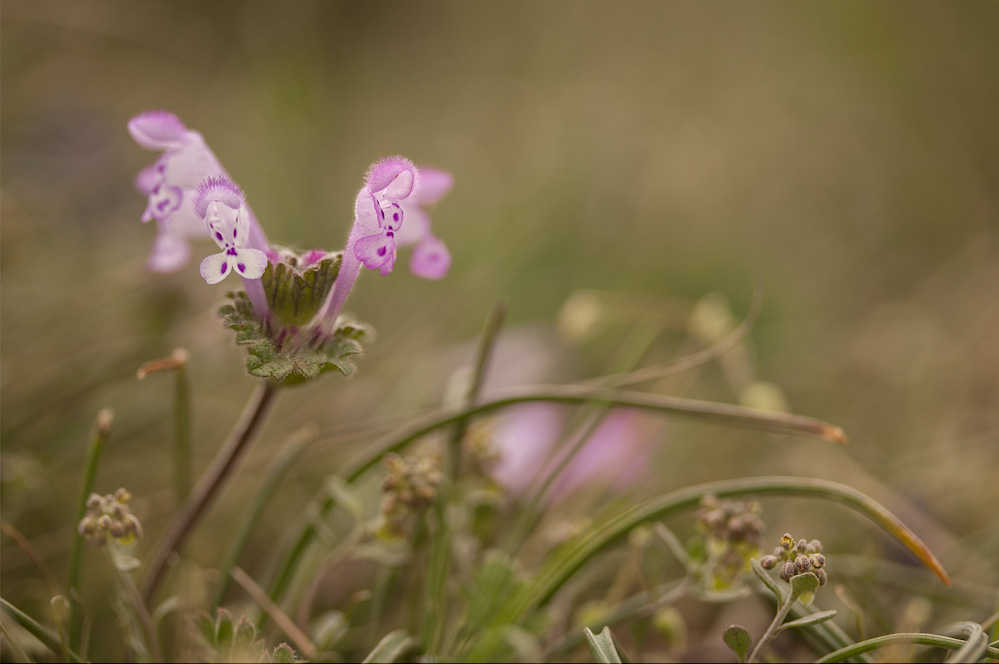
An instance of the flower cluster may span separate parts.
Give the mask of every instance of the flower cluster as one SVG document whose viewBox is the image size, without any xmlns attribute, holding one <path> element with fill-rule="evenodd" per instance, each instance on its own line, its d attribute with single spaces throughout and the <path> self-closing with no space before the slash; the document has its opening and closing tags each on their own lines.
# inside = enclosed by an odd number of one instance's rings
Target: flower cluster
<svg viewBox="0 0 999 664">
<path fill-rule="evenodd" d="M 818 578 L 820 587 L 827 583 L 827 574 L 825 568 L 825 558 L 822 552 L 822 542 L 814 539 L 808 542 L 803 539 L 795 541 L 791 534 L 785 533 L 782 537 L 779 545 L 774 550 L 773 555 L 764 556 L 760 561 L 760 565 L 767 570 L 773 569 L 780 564 L 780 578 L 789 582 L 792 577 L 810 572 Z"/>
<path fill-rule="evenodd" d="M 141 523 L 131 511 L 127 504 L 131 499 L 131 493 L 122 487 L 113 494 L 101 495 L 93 493 L 89 496 L 86 503 L 87 511 L 78 526 L 78 532 L 84 539 L 97 546 L 103 545 L 109 537 L 122 543 L 129 544 L 142 537 Z"/>
<path fill-rule="evenodd" d="M 271 245 L 240 188 L 235 184 L 198 132 L 189 129 L 172 112 L 153 111 L 138 115 L 129 122 L 129 132 L 142 147 L 163 152 L 155 164 L 139 173 L 135 187 L 148 198 L 142 221 L 156 221 L 158 234 L 147 265 L 156 272 L 172 272 L 185 266 L 191 256 L 190 239 L 207 234 L 221 250 L 202 259 L 199 272 L 208 284 L 218 284 L 232 272 L 242 278 L 243 292 L 231 294 L 232 302 L 220 311 L 229 326 L 237 332 L 237 343 L 249 346 L 247 366 L 253 375 L 281 379 L 305 380 L 334 367 L 346 374 L 352 366 L 343 357 L 358 353 L 364 327 L 341 319 L 342 308 L 362 267 L 379 270 L 382 275 L 392 272 L 400 246 L 415 245 L 409 266 L 417 276 L 438 280 L 448 273 L 451 257 L 442 241 L 433 234 L 425 206 L 435 203 L 449 191 L 454 181 L 448 173 L 429 168 L 418 168 L 409 160 L 399 156 L 382 159 L 371 166 L 355 202 L 355 218 L 343 253 L 318 250 L 299 253 Z"/>
<path fill-rule="evenodd" d="M 394 453 L 386 456 L 384 462 L 387 469 L 387 476 L 382 484 L 382 490 L 385 495 L 381 509 L 384 520 L 384 531 L 394 535 L 404 534 L 409 517 L 422 513 L 436 501 L 438 488 L 444 479 L 436 459 L 429 457 L 402 457 Z"/>
<path fill-rule="evenodd" d="M 731 587 L 741 572 L 749 568 L 750 560 L 758 554 L 765 525 L 760 517 L 762 506 L 756 501 L 721 501 L 712 494 L 702 497 L 701 506 L 696 515 L 696 525 L 705 537 L 709 563 L 707 577 L 711 586 L 717 590 Z"/>
</svg>

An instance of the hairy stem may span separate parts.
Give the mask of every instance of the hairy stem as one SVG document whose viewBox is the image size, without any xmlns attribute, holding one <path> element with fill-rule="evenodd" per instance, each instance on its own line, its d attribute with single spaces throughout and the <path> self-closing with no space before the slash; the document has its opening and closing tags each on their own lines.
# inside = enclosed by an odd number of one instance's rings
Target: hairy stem
<svg viewBox="0 0 999 664">
<path fill-rule="evenodd" d="M 209 504 L 219 491 L 267 417 L 278 389 L 277 383 L 269 381 L 260 381 L 230 435 L 170 526 L 153 559 L 143 590 L 143 599 L 148 605 L 153 599 L 165 572 L 167 564 L 174 552 L 178 551 Z"/>
</svg>

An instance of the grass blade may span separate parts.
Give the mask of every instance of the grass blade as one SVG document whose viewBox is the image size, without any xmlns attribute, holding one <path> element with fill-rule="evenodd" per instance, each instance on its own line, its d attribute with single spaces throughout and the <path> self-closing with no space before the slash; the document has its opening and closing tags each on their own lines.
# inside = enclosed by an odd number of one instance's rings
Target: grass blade
<svg viewBox="0 0 999 664">
<path fill-rule="evenodd" d="M 609 627 L 604 627 L 599 635 L 595 635 L 588 627 L 584 627 L 584 636 L 589 647 L 596 661 L 602 664 L 620 664 L 622 661 L 615 646 L 612 634 Z"/>
<path fill-rule="evenodd" d="M 897 633 L 872 638 L 832 652 L 816 660 L 816 664 L 825 664 L 844 661 L 850 658 L 893 643 L 912 643 L 937 647 L 958 651 L 967 644 L 965 640 L 928 633 Z M 995 658 L 999 658 L 999 649 L 987 646 L 982 654 Z"/>
<path fill-rule="evenodd" d="M 64 654 L 71 662 L 81 662 L 85 661 L 72 649 L 64 649 L 60 640 L 44 627 L 28 615 L 1 597 L 0 604 L 18 624 L 30 633 L 48 648 L 56 655 Z"/>
<path fill-rule="evenodd" d="M 83 542 L 82 536 L 76 532 L 76 526 L 83 518 L 86 512 L 86 500 L 94 488 L 97 470 L 101 454 L 108 437 L 113 419 L 113 412 L 109 409 L 103 409 L 97 414 L 89 442 L 84 465 L 83 481 L 78 495 L 76 519 L 73 524 L 72 544 L 69 559 L 69 569 L 67 579 L 67 593 L 70 604 L 69 623 L 69 649 L 78 649 L 82 639 L 82 626 L 83 622 L 78 591 Z"/>
<path fill-rule="evenodd" d="M 592 558 L 627 536 L 632 529 L 639 525 L 696 509 L 703 495 L 712 494 L 720 498 L 777 495 L 819 498 L 844 504 L 879 525 L 913 553 L 948 585 L 950 581 L 942 566 L 925 544 L 906 526 L 885 508 L 864 494 L 847 486 L 823 480 L 791 477 L 759 477 L 708 483 L 672 492 L 634 508 L 562 546 L 549 557 L 550 561 L 524 593 L 512 602 L 509 613 L 496 618 L 509 622 L 517 622 L 525 615 L 544 603 L 581 567 Z"/>
</svg>

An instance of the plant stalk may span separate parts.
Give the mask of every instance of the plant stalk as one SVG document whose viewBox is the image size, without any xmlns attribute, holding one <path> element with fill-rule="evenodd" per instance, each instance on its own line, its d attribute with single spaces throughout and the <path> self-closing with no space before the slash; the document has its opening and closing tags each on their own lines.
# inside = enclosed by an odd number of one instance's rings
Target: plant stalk
<svg viewBox="0 0 999 664">
<path fill-rule="evenodd" d="M 143 599 L 147 605 L 153 600 L 166 570 L 167 564 L 174 552 L 178 551 L 211 501 L 217 494 L 266 419 L 279 386 L 273 381 L 260 381 L 230 435 L 206 472 L 201 478 L 179 513 L 172 522 L 153 559 L 143 587 Z"/>
</svg>

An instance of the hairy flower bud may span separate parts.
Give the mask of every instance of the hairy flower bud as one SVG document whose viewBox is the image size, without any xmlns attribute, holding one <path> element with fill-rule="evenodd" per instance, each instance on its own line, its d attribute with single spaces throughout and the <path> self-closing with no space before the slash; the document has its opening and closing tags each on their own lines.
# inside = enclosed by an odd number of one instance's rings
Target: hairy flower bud
<svg viewBox="0 0 999 664">
<path fill-rule="evenodd" d="M 813 553 L 809 558 L 811 565 L 816 569 L 820 569 L 824 567 L 825 563 L 825 558 L 823 554 L 819 553 Z"/>
<path fill-rule="evenodd" d="M 767 555 L 760 560 L 760 564 L 764 569 L 769 570 L 774 569 L 778 561 L 778 557 L 771 555 Z"/>
</svg>

